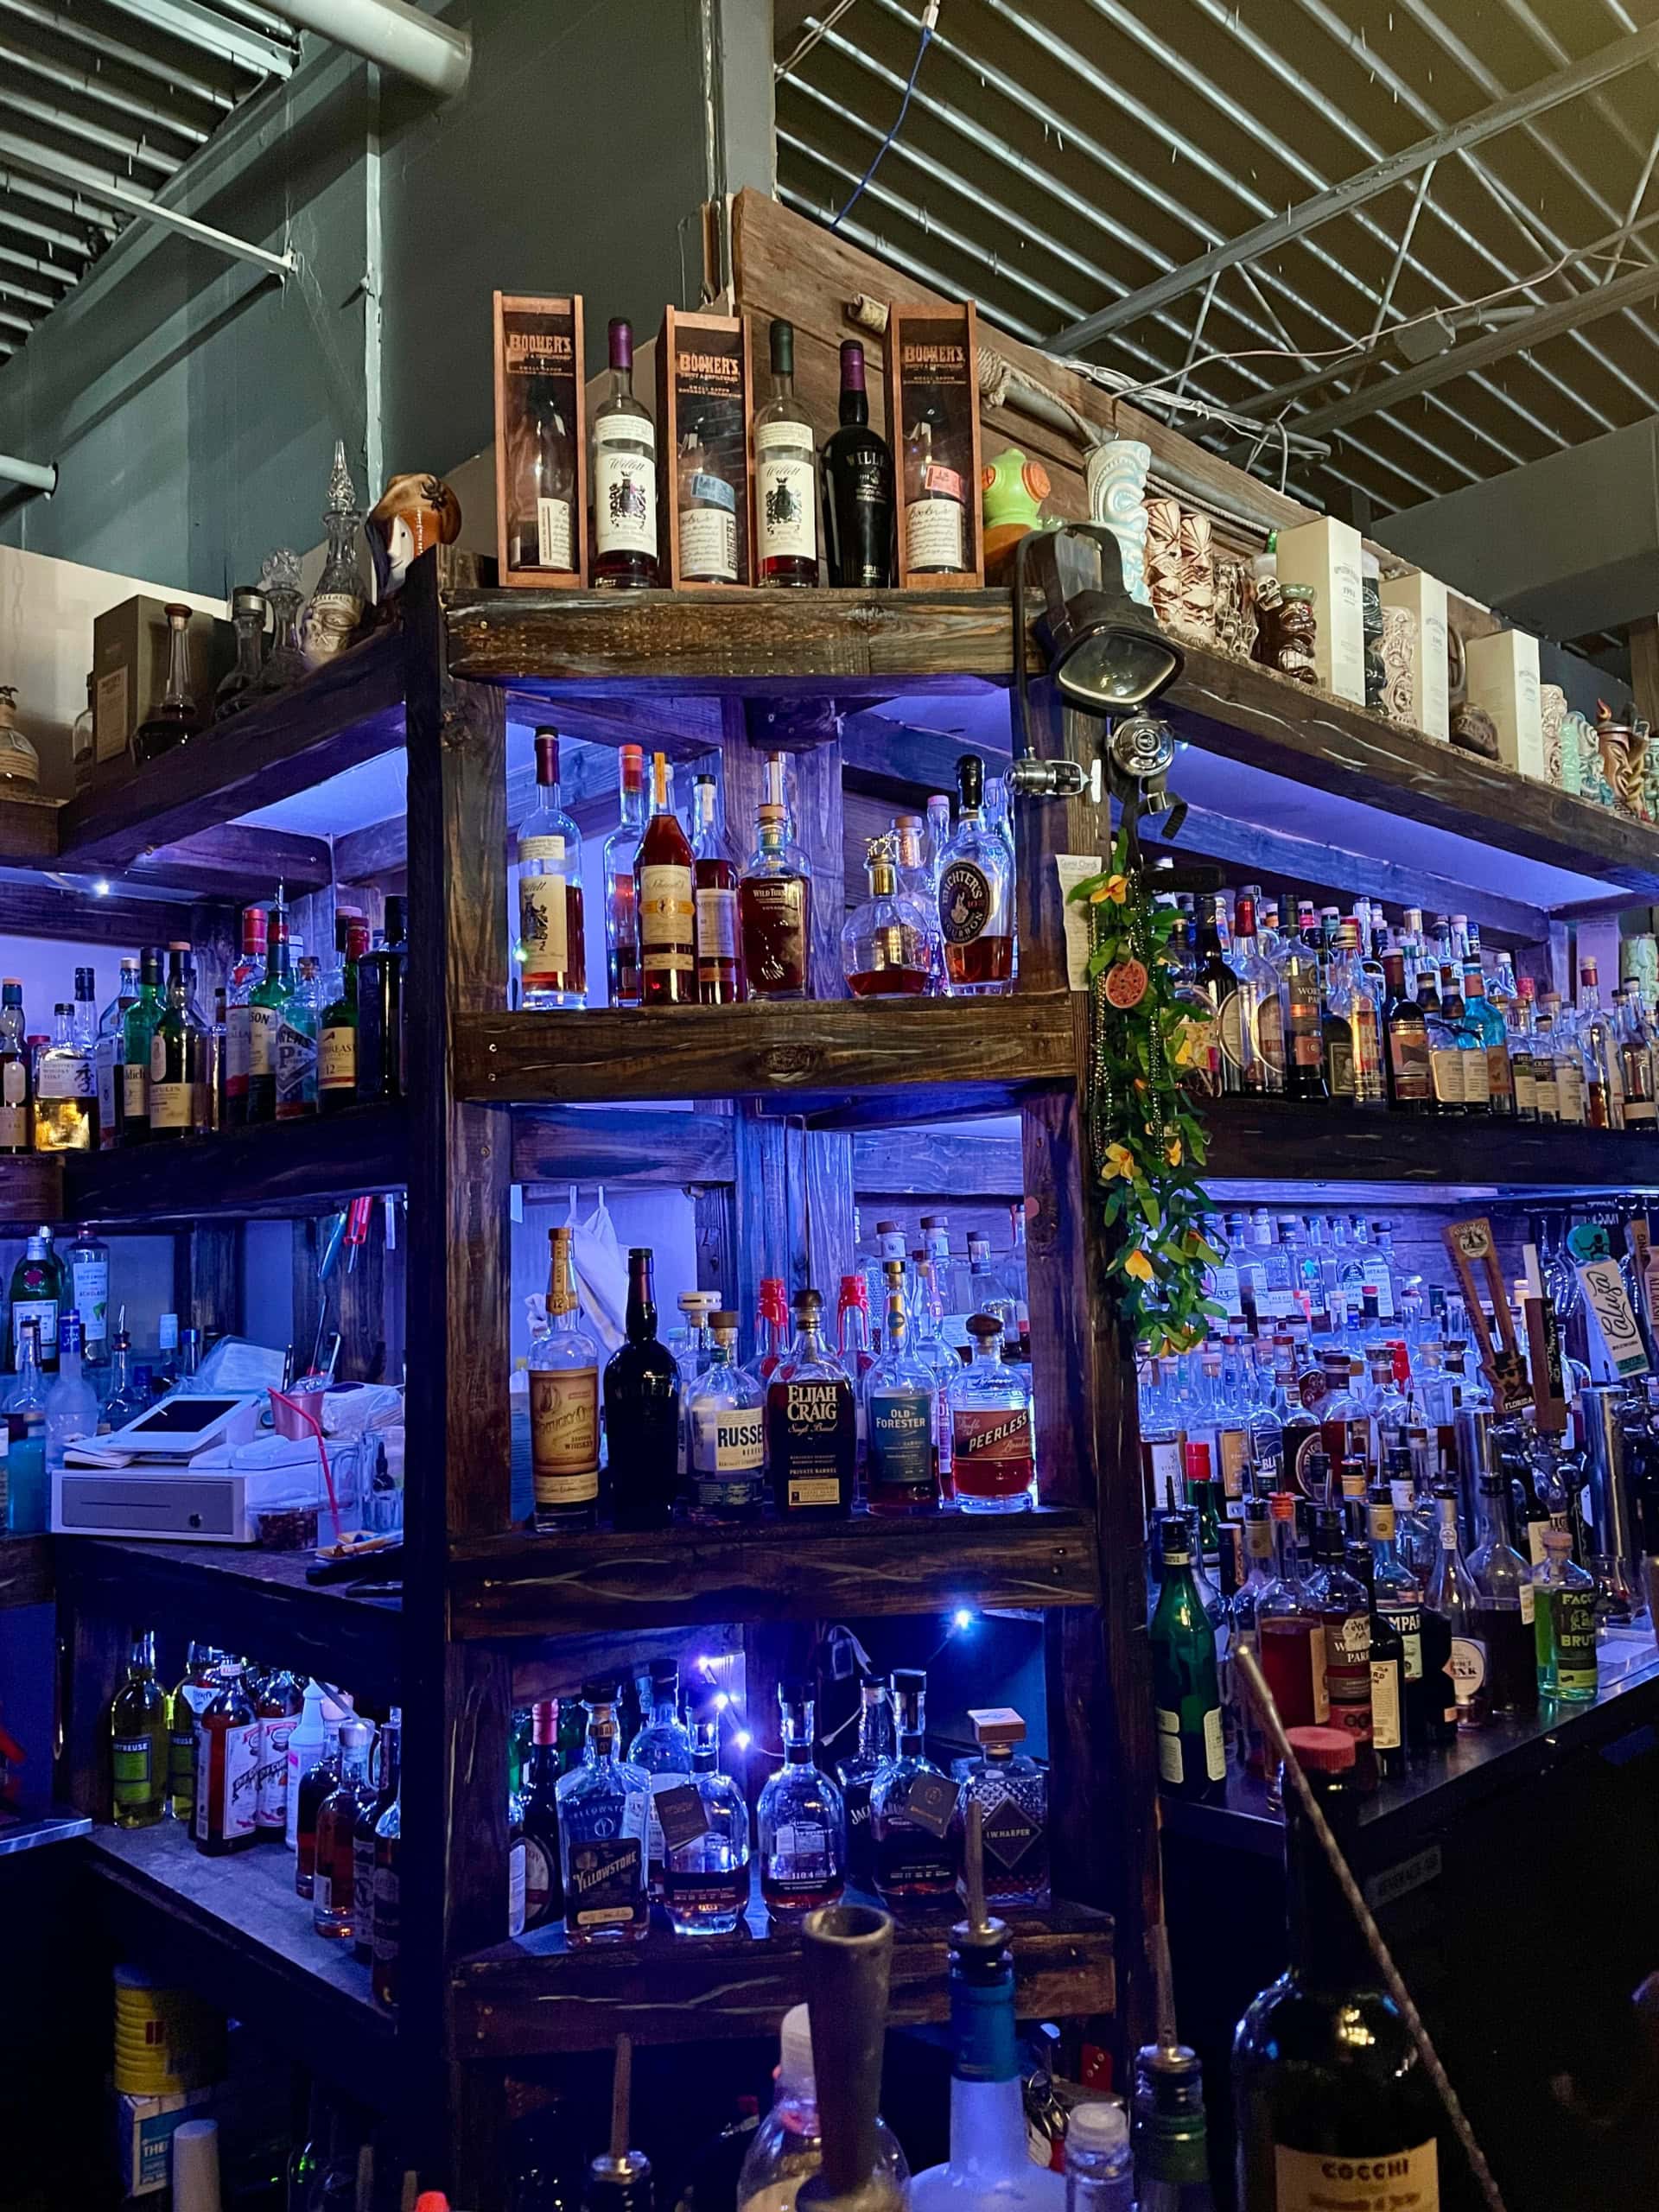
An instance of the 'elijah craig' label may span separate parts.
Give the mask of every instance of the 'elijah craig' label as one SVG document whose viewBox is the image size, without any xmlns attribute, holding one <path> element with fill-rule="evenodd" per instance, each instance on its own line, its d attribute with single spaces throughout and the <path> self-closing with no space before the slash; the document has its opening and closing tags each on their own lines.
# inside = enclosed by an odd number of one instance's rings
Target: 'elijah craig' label
<svg viewBox="0 0 1659 2212">
<path fill-rule="evenodd" d="M 940 878 L 938 905 L 941 929 L 947 942 L 957 945 L 971 942 L 982 934 L 990 918 L 992 905 L 991 887 L 983 872 L 970 861 L 962 860 L 949 864 Z"/>
<path fill-rule="evenodd" d="M 1028 1408 L 1012 1409 L 958 1408 L 953 1419 L 953 1454 L 957 1494 L 981 1498 L 1003 1498 L 1016 1496 L 1028 1488 L 1034 1471 Z"/>
<path fill-rule="evenodd" d="M 566 1886 L 567 1918 L 578 1928 L 626 1925 L 636 1918 L 643 1907 L 644 1883 L 640 1839 L 632 1838 L 602 1840 L 569 1846 L 569 1875 Z"/>
<path fill-rule="evenodd" d="M 844 1379 L 792 1380 L 772 1385 L 768 1405 L 772 1464 L 779 1502 L 785 1510 L 817 1507 L 840 1507 L 850 1502 L 850 1482 L 856 1446 L 856 1412 L 852 1390 Z"/>
<path fill-rule="evenodd" d="M 1437 2145 L 1432 2140 L 1416 2147 L 1366 2156 L 1333 2156 L 1274 2145 L 1275 2201 L 1279 2212 L 1440 2212 Z"/>
</svg>

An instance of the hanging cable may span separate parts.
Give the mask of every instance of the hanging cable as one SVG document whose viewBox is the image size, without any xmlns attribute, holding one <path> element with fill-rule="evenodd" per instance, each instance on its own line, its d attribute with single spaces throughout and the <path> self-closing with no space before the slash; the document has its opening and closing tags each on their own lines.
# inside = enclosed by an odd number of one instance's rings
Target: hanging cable
<svg viewBox="0 0 1659 2212">
<path fill-rule="evenodd" d="M 862 195 L 885 156 L 904 125 L 924 56 L 931 40 L 938 22 L 941 0 L 925 0 L 918 44 L 895 120 L 877 148 L 859 182 L 828 226 L 832 232 L 836 231 Z"/>
</svg>

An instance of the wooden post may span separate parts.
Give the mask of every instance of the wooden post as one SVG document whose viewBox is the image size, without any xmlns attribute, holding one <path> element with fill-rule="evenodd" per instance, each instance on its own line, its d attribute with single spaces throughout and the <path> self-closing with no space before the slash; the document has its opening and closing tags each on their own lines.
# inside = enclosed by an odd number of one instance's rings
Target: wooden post
<svg viewBox="0 0 1659 2212">
<path fill-rule="evenodd" d="M 181 1328 L 193 1326 L 203 1331 L 204 1340 L 240 1330 L 242 1312 L 243 1233 L 240 1223 L 199 1222 L 175 1233 L 174 1303 Z"/>
</svg>

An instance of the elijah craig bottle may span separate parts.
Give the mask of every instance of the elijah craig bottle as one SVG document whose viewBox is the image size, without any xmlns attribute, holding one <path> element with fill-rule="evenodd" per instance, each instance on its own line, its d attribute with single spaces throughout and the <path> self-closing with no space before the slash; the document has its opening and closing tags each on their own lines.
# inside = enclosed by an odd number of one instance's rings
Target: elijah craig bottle
<svg viewBox="0 0 1659 2212">
<path fill-rule="evenodd" d="M 1289 1966 L 1279 1980 L 1255 1999 L 1238 2026 L 1233 2046 L 1239 2212 L 1308 2212 L 1351 2201 L 1385 2203 L 1391 2212 L 1440 2212 L 1439 2102 L 1402 2016 L 1383 1988 L 1362 1935 L 1288 1778 L 1285 1793 Z M 1339 1847 L 1348 1855 L 1358 1805 L 1353 1738 L 1342 1731 L 1291 1729 L 1289 1738 Z"/>
</svg>

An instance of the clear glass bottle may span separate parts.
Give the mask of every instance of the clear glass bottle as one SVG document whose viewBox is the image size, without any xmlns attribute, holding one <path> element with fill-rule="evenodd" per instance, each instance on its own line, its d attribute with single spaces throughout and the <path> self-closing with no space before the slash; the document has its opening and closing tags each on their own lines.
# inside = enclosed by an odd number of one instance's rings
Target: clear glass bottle
<svg viewBox="0 0 1659 2212">
<path fill-rule="evenodd" d="M 592 1529 L 597 1520 L 600 1475 L 599 1383 L 601 1345 L 585 1323 L 580 1303 L 574 1263 L 574 1230 L 566 1224 L 550 1230 L 550 1273 L 545 1304 L 548 1327 L 532 1343 L 527 1360 L 535 1522 L 538 1530 L 549 1534 Z"/>
<path fill-rule="evenodd" d="M 637 871 L 639 852 L 645 825 L 645 812 L 643 749 L 627 743 L 619 748 L 619 826 L 606 838 L 602 849 L 609 1000 L 611 1006 L 636 1006 L 641 1001 Z"/>
<path fill-rule="evenodd" d="M 757 581 L 763 586 L 809 587 L 818 584 L 816 438 L 811 423 L 794 391 L 794 328 L 788 321 L 774 319 L 770 325 L 771 396 L 753 414 L 753 435 L 756 474 Z"/>
<path fill-rule="evenodd" d="M 693 1746 L 690 1731 L 678 1717 L 678 1662 L 670 1657 L 654 1660 L 650 1666 L 647 1716 L 626 1751 L 629 1763 L 647 1775 L 652 1797 L 647 1825 L 648 1888 L 652 1898 L 660 1900 L 664 1894 L 664 1847 L 663 1831 L 654 1805 L 659 1793 L 682 1786 L 690 1781 Z"/>
<path fill-rule="evenodd" d="M 70 766 L 72 788 L 77 794 L 84 790 L 92 779 L 96 756 L 96 676 L 89 671 L 86 680 L 86 703 L 72 725 L 70 741 Z"/>
<path fill-rule="evenodd" d="M 1467 1732 L 1485 1725 L 1491 1712 L 1490 1659 L 1482 1634 L 1483 1619 L 1478 1593 L 1460 1554 L 1456 1491 L 1446 1488 L 1436 1494 L 1440 1548 L 1434 1571 L 1425 1594 L 1425 1608 L 1446 1623 L 1451 1634 L 1449 1668 L 1455 1696 L 1457 1728 Z"/>
<path fill-rule="evenodd" d="M 719 1310 L 710 1316 L 713 1346 L 709 1368 L 684 1394 L 688 1446 L 689 1503 L 692 1520 L 714 1523 L 750 1521 L 761 1517 L 765 1499 L 765 1392 L 758 1380 L 737 1364 L 738 1315 L 729 1310 Z"/>
<path fill-rule="evenodd" d="M 1339 925 L 1336 953 L 1328 966 L 1325 995 L 1325 1072 L 1330 1096 L 1365 1107 L 1381 1107 L 1387 1103 L 1380 1003 L 1360 959 L 1357 925 L 1350 918 Z"/>
<path fill-rule="evenodd" d="M 1510 1541 L 1505 1478 L 1491 1472 L 1482 1474 L 1478 1489 L 1478 1542 L 1468 1559 L 1468 1573 L 1476 1590 L 1482 1639 L 1488 1653 L 1491 1704 L 1494 1713 L 1535 1712 L 1538 1696 L 1534 1597 L 1530 1567 Z"/>
<path fill-rule="evenodd" d="M 1577 1027 L 1582 1073 L 1586 1123 L 1592 1128 L 1618 1131 L 1624 1125 L 1621 1058 L 1616 1025 L 1601 1006 L 1597 961 L 1586 958 L 1581 964 Z"/>
<path fill-rule="evenodd" d="M 694 782 L 694 826 L 691 838 L 696 906 L 697 999 L 701 1004 L 733 1004 L 744 997 L 738 914 L 738 870 L 728 848 L 721 811 L 719 783 L 713 774 L 699 774 Z"/>
<path fill-rule="evenodd" d="M 1279 1095 L 1286 1086 L 1286 1018 L 1281 978 L 1275 965 L 1257 944 L 1255 901 L 1243 893 L 1235 900 L 1232 948 L 1228 961 L 1237 980 L 1237 988 L 1222 1007 L 1222 1049 L 1238 1065 L 1240 1090 L 1249 1095 Z"/>
<path fill-rule="evenodd" d="M 664 1848 L 664 1896 L 675 1933 L 693 1936 L 734 1933 L 748 1906 L 750 1892 L 750 1825 L 743 1789 L 720 1765 L 720 1727 L 723 1700 L 713 1683 L 702 1683 L 694 1691 L 690 1783 L 663 1804 L 660 1817 Z"/>
<path fill-rule="evenodd" d="M 967 753 L 957 760 L 959 802 L 957 826 L 940 854 L 937 900 L 945 993 L 953 997 L 1002 995 L 1012 990 L 1014 973 L 1014 930 L 1013 871 L 1006 843 L 983 813 L 985 761 L 976 753 Z"/>
<path fill-rule="evenodd" d="M 1541 1118 L 1538 1102 L 1535 1042 L 1535 982 L 1529 976 L 1519 979 L 1516 992 L 1505 1014 L 1516 1119 L 1534 1123 Z"/>
<path fill-rule="evenodd" d="M 843 1802 L 847 1842 L 846 1878 L 849 1886 L 869 1892 L 874 1889 L 874 1840 L 871 1826 L 871 1796 L 874 1782 L 893 1761 L 893 1749 L 890 1688 L 887 1677 L 868 1675 L 861 1680 L 857 1748 L 836 1770 Z"/>
<path fill-rule="evenodd" d="M 981 1754 L 967 1769 L 961 1813 L 964 1822 L 973 1802 L 980 1806 L 985 1897 L 989 1906 L 1046 1906 L 1051 1900 L 1047 1826 L 1047 1776 L 1042 1768 L 1018 1748 L 1028 1732 L 1023 1717 L 1011 1707 L 970 1709 L 968 1714 Z"/>
<path fill-rule="evenodd" d="M 918 1669 L 898 1669 L 889 1678 L 896 1743 L 893 1757 L 875 1778 L 871 1790 L 870 1815 L 875 1887 L 886 1904 L 898 1909 L 938 1901 L 955 1892 L 960 1855 L 959 1789 L 925 1754 L 926 1674 Z"/>
<path fill-rule="evenodd" d="M 975 1348 L 971 1363 L 953 1382 L 950 1398 L 954 1495 L 962 1510 L 973 1513 L 1008 1513 L 1029 1510 L 1033 1504 L 1034 1464 L 1030 1389 L 1020 1368 L 1002 1360 L 1002 1331 L 992 1315 L 975 1314 L 965 1325 Z"/>
<path fill-rule="evenodd" d="M 718 454 L 706 441 L 701 416 L 684 425 L 677 459 L 679 575 L 682 583 L 737 583 L 737 487 L 721 470 Z"/>
<path fill-rule="evenodd" d="M 1541 1002 L 1548 1020 L 1554 1049 L 1557 1117 L 1563 1125 L 1583 1127 L 1586 1120 L 1584 1069 L 1576 1016 L 1554 991 L 1544 993 Z"/>
<path fill-rule="evenodd" d="M 1532 1573 L 1538 1684 L 1541 1698 L 1578 1701 L 1592 1701 L 1598 1693 L 1598 1656 L 1595 1619 L 1596 1593 L 1594 1578 L 1572 1558 L 1573 1537 L 1563 1516 L 1553 1521 L 1541 1537 L 1545 1559 Z"/>
<path fill-rule="evenodd" d="M 811 876 L 804 855 L 788 842 L 785 808 L 763 802 L 757 810 L 756 844 L 739 883 L 737 894 L 742 963 L 749 1000 L 800 1000 L 810 996 Z"/>
<path fill-rule="evenodd" d="M 554 729 L 541 728 L 534 733 L 537 804 L 518 826 L 517 849 L 518 918 L 519 1006 L 525 1010 L 575 1009 L 586 1004 L 586 963 L 580 830 L 560 801 L 558 737 Z"/>
<path fill-rule="evenodd" d="M 326 550 L 323 568 L 301 619 L 300 639 L 307 664 L 315 668 L 351 646 L 362 622 L 366 602 L 357 557 L 357 535 L 362 518 L 346 459 L 344 440 L 336 440 L 324 514 Z"/>
<path fill-rule="evenodd" d="M 798 1293 L 793 1302 L 797 1332 L 789 1351 L 766 1382 L 767 1465 L 778 1510 L 786 1516 L 830 1517 L 850 1514 L 855 1495 L 857 1409 L 853 1382 L 823 1338 L 822 1294 L 810 1288 Z"/>
<path fill-rule="evenodd" d="M 394 2010 L 398 2001 L 398 1969 L 401 1928 L 400 1862 L 401 1843 L 400 1777 L 397 1793 L 375 1823 L 371 1989 L 378 2004 Z"/>
<path fill-rule="evenodd" d="M 941 1498 L 938 1448 L 939 1385 L 934 1370 L 911 1345 L 909 1320 L 902 1284 L 902 1263 L 897 1263 L 898 1281 L 889 1283 L 884 1325 L 884 1346 L 864 1381 L 868 1458 L 866 1493 L 870 1511 L 881 1515 L 905 1515 L 937 1510 Z"/>
<path fill-rule="evenodd" d="M 775 2073 L 774 2104 L 756 2129 L 743 2162 L 735 2192 L 736 2212 L 791 2212 L 802 2183 L 822 2169 L 823 2143 L 817 2106 L 809 2009 L 800 2003 L 785 2013 L 781 2026 L 779 2063 Z M 871 2172 L 903 2202 L 910 2171 L 897 2138 L 879 2113 L 874 2122 L 874 2164 Z"/>
<path fill-rule="evenodd" d="M 888 837 L 870 842 L 866 866 L 869 899 L 855 910 L 842 928 L 841 941 L 842 966 L 850 995 L 856 998 L 916 997 L 929 993 L 935 969 L 934 933 L 925 910 L 899 888 L 898 869 Z"/>
<path fill-rule="evenodd" d="M 577 568 L 575 513 L 576 460 L 574 439 L 560 404 L 562 378 L 534 372 L 512 377 L 517 404 L 510 417 L 506 469 L 510 497 L 507 562 L 509 572 L 539 570 L 572 575 Z M 575 363 L 576 376 L 583 375 L 583 364 Z"/>
<path fill-rule="evenodd" d="M 1478 957 L 1465 963 L 1463 993 L 1466 1019 L 1484 1046 L 1486 1058 L 1486 1090 L 1489 1110 L 1495 1116 L 1513 1117 L 1516 1111 L 1516 1092 L 1510 1052 L 1508 1027 L 1503 1011 L 1486 995 L 1485 979 Z"/>
<path fill-rule="evenodd" d="M 112 1819 L 117 1828 L 130 1829 L 156 1826 L 163 1817 L 168 1783 L 168 1749 L 167 1701 L 156 1678 L 153 1631 L 133 1630 L 125 1675 L 115 1694 L 108 1715 L 112 1783 Z"/>
<path fill-rule="evenodd" d="M 46 1470 L 46 1408 L 48 1385 L 41 1370 L 41 1322 L 35 1313 L 18 1319 L 14 1300 L 13 1326 L 16 1376 L 5 1398 L 8 1449 L 6 1462 L 5 1528 L 11 1534 L 41 1533 L 46 1529 L 49 1518 L 49 1497 Z"/>
<path fill-rule="evenodd" d="M 256 703 L 286 690 L 304 679 L 308 669 L 299 635 L 299 615 L 303 597 L 299 556 L 291 549 L 279 548 L 268 556 L 263 566 L 258 587 L 270 607 L 272 620 L 271 642 L 260 675 Z"/>
<path fill-rule="evenodd" d="M 374 1730 L 367 1721 L 352 1719 L 342 1724 L 340 1742 L 340 1771 L 335 1785 L 318 1807 L 312 1901 L 314 1932 L 332 1941 L 351 1942 L 355 1929 L 355 1878 L 354 1840 L 358 1821 L 372 1815 L 376 1798 L 369 1780 L 369 1764 Z"/>
<path fill-rule="evenodd" d="M 631 327 L 626 320 L 612 319 L 608 333 L 608 369 L 604 396 L 594 410 L 591 435 L 591 495 L 593 505 L 592 582 L 601 588 L 655 587 L 660 582 L 656 486 L 656 436 L 654 421 L 632 389 L 633 341 Z"/>
<path fill-rule="evenodd" d="M 142 766 L 188 741 L 202 729 L 203 720 L 194 698 L 188 632 L 193 610 L 186 605 L 168 603 L 162 609 L 168 629 L 167 675 L 161 701 L 135 730 L 132 740 L 133 758 Z"/>
<path fill-rule="evenodd" d="M 692 849 L 672 808 L 666 756 L 658 751 L 652 755 L 653 807 L 638 849 L 637 885 L 642 1002 L 645 1007 L 693 1004 L 697 1001 L 695 877 Z"/>
<path fill-rule="evenodd" d="M 98 1147 L 101 1150 L 113 1149 L 120 1141 L 120 1103 L 123 1039 L 125 1014 L 137 998 L 139 963 L 136 957 L 127 956 L 121 960 L 119 988 L 100 1018 L 92 1050 Z"/>
<path fill-rule="evenodd" d="M 92 1056 L 75 1033 L 74 1004 L 65 1001 L 55 1005 L 52 1039 L 36 1056 L 34 1074 L 33 1148 L 38 1153 L 92 1150 L 97 1084 Z"/>
<path fill-rule="evenodd" d="M 645 1773 L 619 1758 L 615 1681 L 597 1679 L 584 1684 L 582 1699 L 588 1710 L 588 1733 L 581 1765 L 561 1777 L 556 1786 L 567 1942 L 583 1946 L 641 1941 L 649 1930 L 646 1859 L 650 1784 Z"/>
<path fill-rule="evenodd" d="M 22 982 L 8 977 L 0 985 L 0 1155 L 19 1155 L 31 1149 L 33 1088 L 31 1060 L 26 1036 Z"/>
<path fill-rule="evenodd" d="M 845 1810 L 838 1786 L 814 1763 L 814 1695 L 810 1682 L 792 1678 L 779 1684 L 779 1700 L 785 1764 L 765 1783 L 756 1808 L 762 1895 L 772 1915 L 788 1919 L 837 1902 L 844 1887 L 847 1847 Z"/>
<path fill-rule="evenodd" d="M 77 1313 L 67 1310 L 60 1318 L 59 1341 L 59 1370 L 45 1397 L 46 1469 L 48 1476 L 63 1467 L 65 1452 L 71 1442 L 93 1439 L 99 1428 L 99 1410 L 96 1389 L 82 1371 L 82 1326 Z"/>
<path fill-rule="evenodd" d="M 965 500 L 969 492 L 957 446 L 937 397 L 923 397 L 911 422 L 903 427 L 903 571 L 907 575 L 960 573 L 966 564 L 967 529 Z M 926 396 L 931 387 L 920 384 L 915 392 Z"/>
<path fill-rule="evenodd" d="M 232 617 L 235 637 L 234 664 L 219 682 L 214 696 L 213 721 L 221 721 L 247 707 L 259 690 L 263 676 L 266 627 L 270 608 L 264 593 L 251 587 L 238 587 L 232 596 Z"/>
</svg>

